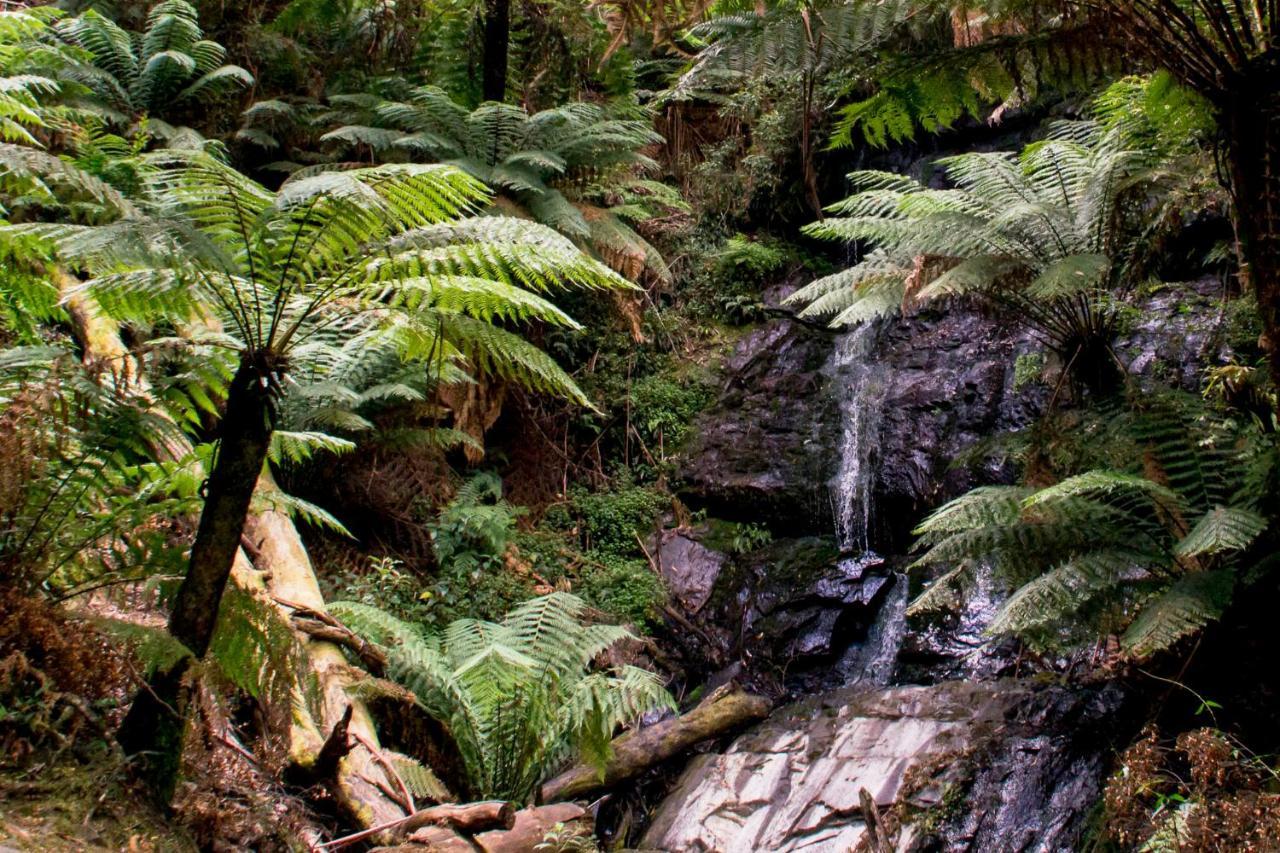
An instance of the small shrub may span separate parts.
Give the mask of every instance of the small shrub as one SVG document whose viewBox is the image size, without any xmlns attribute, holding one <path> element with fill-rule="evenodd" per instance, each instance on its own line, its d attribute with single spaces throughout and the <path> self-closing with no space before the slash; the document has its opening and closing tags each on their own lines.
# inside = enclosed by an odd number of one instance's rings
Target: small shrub
<svg viewBox="0 0 1280 853">
<path fill-rule="evenodd" d="M 658 608 L 665 597 L 665 590 L 661 580 L 653 571 L 646 560 L 600 555 L 599 563 L 583 571 L 575 590 L 590 604 L 645 631 L 651 631 L 659 622 Z"/>
<path fill-rule="evenodd" d="M 419 577 L 406 570 L 402 561 L 388 556 L 369 556 L 367 570 L 359 572 L 352 570 L 343 573 L 332 583 L 333 591 L 330 596 L 377 606 L 402 619 L 417 621 L 424 621 L 430 618 L 430 594 Z"/>
<path fill-rule="evenodd" d="M 1015 391 L 1020 390 L 1027 386 L 1040 381 L 1045 365 L 1045 359 L 1042 353 L 1036 352 L 1022 353 L 1016 357 L 1014 365 L 1014 379 L 1013 386 Z"/>
<path fill-rule="evenodd" d="M 572 489 L 570 513 L 575 521 L 584 550 L 597 551 L 603 554 L 629 556 L 637 552 L 637 537 L 643 538 L 651 529 L 667 502 L 667 498 L 656 490 L 632 485 L 627 485 L 613 491 L 589 492 L 583 489 Z"/>
<path fill-rule="evenodd" d="M 458 571 L 488 568 L 500 562 L 511 540 L 516 520 L 527 511 L 522 507 L 514 507 L 504 499 L 501 479 L 491 472 L 480 472 L 460 488 L 452 501 L 444 508 L 435 522 L 429 525 L 438 565 Z"/>
<path fill-rule="evenodd" d="M 673 449 L 686 438 L 697 414 L 710 402 L 710 388 L 699 378 L 659 374 L 646 377 L 634 383 L 631 388 L 632 421 L 650 446 L 649 451 L 656 456 L 661 448 Z"/>
<path fill-rule="evenodd" d="M 780 271 L 793 261 L 793 253 L 776 242 L 769 240 L 754 240 L 740 233 L 729 238 L 714 256 L 715 272 L 722 277 L 748 278 L 757 281 Z"/>
<path fill-rule="evenodd" d="M 1106 829 L 1111 839 L 1128 849 L 1231 850 L 1272 850 L 1280 847 L 1280 796 L 1273 791 L 1280 778 L 1274 770 L 1223 731 L 1210 727 L 1179 733 L 1172 748 L 1162 744 L 1158 731 L 1151 727 L 1120 757 L 1120 768 L 1109 781 L 1104 794 Z"/>
</svg>

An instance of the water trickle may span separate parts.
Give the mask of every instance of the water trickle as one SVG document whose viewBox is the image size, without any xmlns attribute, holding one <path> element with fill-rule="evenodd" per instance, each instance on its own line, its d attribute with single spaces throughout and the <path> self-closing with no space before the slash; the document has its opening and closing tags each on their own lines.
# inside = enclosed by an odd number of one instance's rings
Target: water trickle
<svg viewBox="0 0 1280 853">
<path fill-rule="evenodd" d="M 838 566 L 843 577 L 862 582 L 861 604 L 870 604 L 878 598 L 878 609 L 862 640 L 846 649 L 837 667 L 846 684 L 884 685 L 890 682 L 906 626 L 907 585 L 905 576 L 895 572 L 886 577 L 879 569 L 883 560 L 870 549 L 874 488 L 882 409 L 887 388 L 885 368 L 872 357 L 880 325 L 872 321 L 860 325 L 839 338 L 830 371 L 838 401 L 842 425 L 838 468 L 831 484 L 837 539 L 843 555 Z"/>
<path fill-rule="evenodd" d="M 908 585 L 906 577 L 901 573 L 893 573 L 888 580 L 891 585 L 880 604 L 875 620 L 868 629 L 865 640 L 847 649 L 838 666 L 844 677 L 844 683 L 849 685 L 882 686 L 890 684 L 895 672 L 898 654 L 907 629 L 906 614 L 908 599 Z"/>
<path fill-rule="evenodd" d="M 832 366 L 832 378 L 839 402 L 842 427 L 838 469 L 831 482 L 831 491 L 835 504 L 836 532 L 841 551 L 847 554 L 860 554 L 869 550 L 869 533 L 871 518 L 871 499 L 874 476 L 875 449 L 878 444 L 882 405 L 886 387 L 883 367 L 870 358 L 878 334 L 879 324 L 868 321 L 839 337 Z"/>
</svg>

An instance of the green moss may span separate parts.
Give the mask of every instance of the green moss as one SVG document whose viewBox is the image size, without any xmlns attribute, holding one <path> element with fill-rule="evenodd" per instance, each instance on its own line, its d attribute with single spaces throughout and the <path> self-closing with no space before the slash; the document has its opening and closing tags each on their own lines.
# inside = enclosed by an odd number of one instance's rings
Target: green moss
<svg viewBox="0 0 1280 853">
<path fill-rule="evenodd" d="M 671 450 L 678 446 L 688 435 L 697 414 L 710 403 L 712 393 L 709 383 L 696 372 L 655 374 L 633 383 L 630 390 L 631 421 L 641 433 L 649 447 L 650 453 L 658 453 L 660 449 Z"/>
<path fill-rule="evenodd" d="M 595 555 L 600 557 L 584 570 L 575 589 L 588 603 L 647 632 L 660 623 L 659 607 L 666 597 L 665 588 L 646 560 L 615 557 L 607 555 Z"/>
<path fill-rule="evenodd" d="M 732 554 L 746 554 L 768 546 L 773 540 L 772 534 L 767 527 L 759 524 L 735 522 L 712 518 L 706 521 L 705 532 L 700 537 L 702 544 L 711 549 Z"/>
<path fill-rule="evenodd" d="M 1255 301 L 1250 294 L 1228 301 L 1225 306 L 1224 319 L 1224 330 L 1227 342 L 1234 350 L 1249 353 L 1258 349 L 1258 342 L 1262 332 L 1262 325 Z"/>
<path fill-rule="evenodd" d="M 28 771 L 13 769 L 0 770 L 0 788 L 18 793 L 4 798 L 0 823 L 0 846 L 25 850 L 77 850 L 82 851 L 159 850 L 183 853 L 199 849 L 192 837 L 154 805 L 149 793 L 132 781 L 129 768 L 104 744 L 92 754 L 79 759 L 64 755 L 33 778 Z M 29 794 L 22 795 L 23 786 L 34 786 Z"/>
<path fill-rule="evenodd" d="M 1027 386 L 1040 381 L 1046 363 L 1043 353 L 1035 352 L 1018 354 L 1014 362 L 1014 390 L 1020 390 Z"/>
</svg>

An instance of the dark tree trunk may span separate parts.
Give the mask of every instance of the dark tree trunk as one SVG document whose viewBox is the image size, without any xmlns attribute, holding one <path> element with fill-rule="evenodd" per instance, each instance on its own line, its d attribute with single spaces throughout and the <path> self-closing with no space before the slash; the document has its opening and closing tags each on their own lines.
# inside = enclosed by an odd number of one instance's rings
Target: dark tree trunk
<svg viewBox="0 0 1280 853">
<path fill-rule="evenodd" d="M 248 513 L 252 496 L 266 458 L 272 431 L 271 370 L 246 353 L 229 389 L 225 413 L 221 421 L 217 457 L 207 482 L 207 492 L 186 576 L 178 591 L 169 623 L 169 631 L 199 658 L 205 654 L 212 638 L 221 598 L 232 569 Z"/>
<path fill-rule="evenodd" d="M 1267 352 L 1273 385 L 1280 390 L 1280 51 L 1273 51 L 1257 58 L 1226 97 L 1226 103 L 1221 106 L 1223 129 L 1227 135 L 1229 179 L 1235 210 L 1239 254 L 1243 279 L 1255 292 L 1264 330 L 1263 346 Z"/>
<path fill-rule="evenodd" d="M 206 653 L 213 635 L 222 596 L 234 563 L 253 493 L 266 458 L 272 430 L 271 417 L 274 373 L 269 360 L 246 352 L 229 387 L 225 413 L 221 421 L 218 452 L 207 483 L 207 492 L 185 579 L 179 588 L 168 630 L 198 658 Z M 160 802 L 167 803 L 173 794 L 178 776 L 190 691 L 185 679 L 192 660 L 187 657 L 168 670 L 157 671 L 138 694 L 117 735 L 126 754 L 142 756 L 142 771 Z"/>
<path fill-rule="evenodd" d="M 484 101 L 505 101 L 508 63 L 510 16 L 510 0 L 487 0 L 483 26 L 483 75 L 482 95 Z"/>
<path fill-rule="evenodd" d="M 174 795 L 179 774 L 183 742 L 186 731 L 186 706 L 191 695 L 185 683 L 192 659 L 185 657 L 168 670 L 159 670 L 150 677 L 137 694 L 115 737 L 126 755 L 139 758 L 139 770 L 142 777 L 149 785 L 157 803 L 166 807 Z"/>
</svg>

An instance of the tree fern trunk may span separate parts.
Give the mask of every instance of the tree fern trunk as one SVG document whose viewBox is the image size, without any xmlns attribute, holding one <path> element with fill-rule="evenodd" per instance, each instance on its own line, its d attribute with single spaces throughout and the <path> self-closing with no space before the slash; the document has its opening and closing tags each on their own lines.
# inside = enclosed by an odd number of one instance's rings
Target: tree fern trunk
<svg viewBox="0 0 1280 853">
<path fill-rule="evenodd" d="M 508 64 L 510 14 L 510 0 L 486 0 L 483 28 L 483 59 L 482 96 L 485 101 L 505 101 Z"/>
<path fill-rule="evenodd" d="M 1265 336 L 1263 344 L 1268 354 L 1271 378 L 1275 387 L 1280 388 L 1280 52 L 1272 51 L 1251 62 L 1250 71 L 1227 96 L 1228 102 L 1223 109 L 1223 128 L 1228 136 L 1229 176 L 1235 211 L 1242 276 L 1256 294 Z"/>
<path fill-rule="evenodd" d="M 215 627 L 219 605 L 239 547 L 254 490 L 267 455 L 271 434 L 271 370 L 252 354 L 245 354 L 229 388 L 226 410 L 221 422 L 217 456 L 207 482 L 207 493 L 191 555 L 188 571 L 179 589 L 169 622 L 170 632 L 199 658 L 207 651 Z"/>
</svg>

